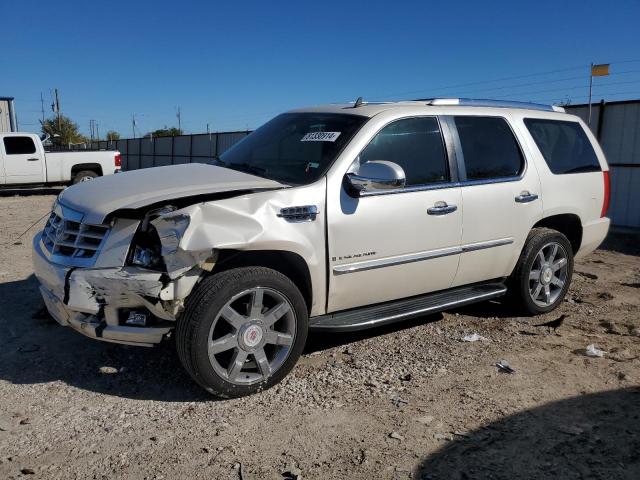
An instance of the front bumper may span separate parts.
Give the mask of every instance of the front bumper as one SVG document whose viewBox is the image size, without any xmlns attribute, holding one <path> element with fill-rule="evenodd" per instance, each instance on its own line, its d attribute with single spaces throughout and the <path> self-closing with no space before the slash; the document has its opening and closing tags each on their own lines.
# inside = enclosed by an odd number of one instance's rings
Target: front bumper
<svg viewBox="0 0 640 480">
<path fill-rule="evenodd" d="M 120 309 L 145 309 L 164 320 L 173 320 L 160 306 L 159 298 L 163 289 L 159 273 L 141 269 L 124 267 L 116 268 L 82 269 L 55 264 L 49 261 L 42 249 L 39 233 L 33 240 L 33 262 L 35 274 L 40 283 L 40 291 L 47 309 L 56 321 L 61 325 L 70 327 L 86 336 L 99 340 L 133 345 L 148 346 L 159 343 L 174 328 L 170 326 L 152 326 L 138 327 L 122 325 Z M 157 298 L 158 302 L 152 302 L 152 298 Z"/>
</svg>

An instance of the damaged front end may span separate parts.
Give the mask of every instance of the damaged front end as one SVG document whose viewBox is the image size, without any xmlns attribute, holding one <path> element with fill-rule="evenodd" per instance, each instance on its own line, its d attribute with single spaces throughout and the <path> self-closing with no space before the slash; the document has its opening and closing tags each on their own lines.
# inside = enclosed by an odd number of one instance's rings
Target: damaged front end
<svg viewBox="0 0 640 480">
<path fill-rule="evenodd" d="M 34 240 L 34 268 L 46 306 L 54 318 L 62 325 L 69 326 L 90 337 L 113 342 L 149 346 L 159 343 L 170 334 L 175 325 L 176 318 L 184 308 L 184 302 L 204 272 L 213 268 L 217 254 L 210 248 L 200 251 L 186 251 L 181 248 L 181 241 L 190 224 L 190 217 L 171 205 L 145 211 L 127 212 L 130 218 L 116 217 L 100 227 L 108 232 L 96 247 L 95 257 L 90 264 L 86 258 L 79 265 L 77 260 L 86 250 L 80 250 L 81 234 L 96 227 L 79 223 L 77 212 L 70 212 L 61 205 L 56 205 L 57 224 L 49 225 Z M 72 243 L 75 250 L 69 250 Z"/>
</svg>

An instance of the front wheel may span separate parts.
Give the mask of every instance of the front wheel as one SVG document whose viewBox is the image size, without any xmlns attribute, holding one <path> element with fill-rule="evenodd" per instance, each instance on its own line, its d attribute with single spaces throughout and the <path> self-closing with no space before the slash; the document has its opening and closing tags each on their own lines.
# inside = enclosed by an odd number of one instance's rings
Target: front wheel
<svg viewBox="0 0 640 480">
<path fill-rule="evenodd" d="M 305 344 L 308 330 L 308 316 L 306 304 L 302 295 L 290 279 L 276 271 L 261 267 L 245 267 L 226 271 L 204 279 L 189 297 L 184 314 L 177 320 L 176 343 L 181 362 L 192 378 L 212 394 L 227 398 L 248 395 L 268 388 L 279 382 L 293 367 L 301 354 Z"/>
<path fill-rule="evenodd" d="M 555 230 L 544 228 L 534 228 L 529 235 L 515 270 L 510 279 L 510 288 L 512 297 L 527 314 L 540 314 L 550 312 L 559 306 L 564 298 L 571 282 L 573 270 L 573 253 L 571 245 L 566 236 Z"/>
</svg>

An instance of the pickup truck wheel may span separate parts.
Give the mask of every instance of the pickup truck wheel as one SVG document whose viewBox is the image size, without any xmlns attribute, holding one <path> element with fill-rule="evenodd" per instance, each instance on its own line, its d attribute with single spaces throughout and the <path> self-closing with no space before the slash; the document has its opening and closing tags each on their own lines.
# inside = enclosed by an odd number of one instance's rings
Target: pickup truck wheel
<svg viewBox="0 0 640 480">
<path fill-rule="evenodd" d="M 76 184 L 81 182 L 93 180 L 93 179 L 98 177 L 99 176 L 96 172 L 87 170 L 83 171 L 77 172 L 73 178 L 73 184 Z"/>
<path fill-rule="evenodd" d="M 204 279 L 189 296 L 184 313 L 178 320 L 176 332 L 176 346 L 181 363 L 194 380 L 212 394 L 227 398 L 248 395 L 268 388 L 279 382 L 293 367 L 301 354 L 305 344 L 308 330 L 308 316 L 306 304 L 302 295 L 290 279 L 276 271 L 261 267 L 243 267 L 222 272 Z"/>
<path fill-rule="evenodd" d="M 550 312 L 559 306 L 563 300 L 569 287 L 573 271 L 573 253 L 571 245 L 566 236 L 555 230 L 544 228 L 535 228 L 530 233 L 515 270 L 510 280 L 511 295 L 528 314 L 540 314 Z"/>
</svg>

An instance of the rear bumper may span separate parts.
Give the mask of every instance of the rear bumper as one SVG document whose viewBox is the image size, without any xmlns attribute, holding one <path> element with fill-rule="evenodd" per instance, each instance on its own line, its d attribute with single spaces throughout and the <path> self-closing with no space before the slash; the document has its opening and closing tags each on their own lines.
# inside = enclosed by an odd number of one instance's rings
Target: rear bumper
<svg viewBox="0 0 640 480">
<path fill-rule="evenodd" d="M 60 325 L 70 327 L 88 337 L 103 341 L 143 346 L 150 346 L 161 342 L 173 327 L 136 327 L 121 325 L 119 312 L 120 308 L 154 308 L 140 296 L 144 291 L 152 292 L 159 289 L 159 281 L 146 271 L 142 271 L 137 275 L 129 269 L 123 277 L 121 268 L 105 269 L 77 269 L 51 263 L 42 250 L 39 233 L 33 240 L 33 258 L 34 272 L 40 284 L 40 291 L 47 309 L 52 316 Z M 113 294 L 107 297 L 108 301 L 96 298 L 95 290 L 91 295 L 92 289 L 108 290 L 111 286 Z M 129 291 L 134 283 L 137 289 L 137 293 Z"/>
<path fill-rule="evenodd" d="M 610 224 L 610 218 L 604 217 L 583 225 L 582 240 L 580 248 L 575 257 L 580 258 L 594 251 L 605 239 L 609 230 Z"/>
</svg>

